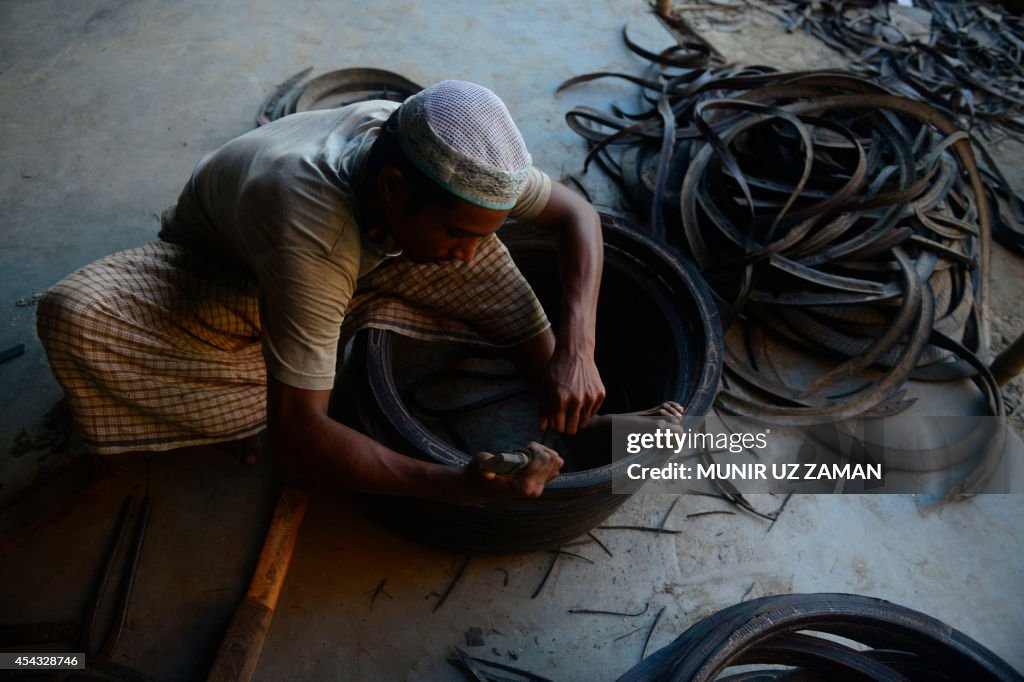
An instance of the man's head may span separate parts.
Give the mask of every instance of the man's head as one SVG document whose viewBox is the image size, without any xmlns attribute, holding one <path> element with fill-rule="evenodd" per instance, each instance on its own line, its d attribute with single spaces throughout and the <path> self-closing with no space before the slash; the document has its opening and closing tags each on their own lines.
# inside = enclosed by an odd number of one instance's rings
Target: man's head
<svg viewBox="0 0 1024 682">
<path fill-rule="evenodd" d="M 367 170 L 379 202 L 377 219 L 381 226 L 392 235 L 407 257 L 416 262 L 446 262 L 454 259 L 471 260 L 480 239 L 498 230 L 524 188 L 531 161 L 526 145 L 501 100 L 484 87 L 461 81 L 443 81 L 407 99 L 389 118 L 373 148 Z"/>
</svg>

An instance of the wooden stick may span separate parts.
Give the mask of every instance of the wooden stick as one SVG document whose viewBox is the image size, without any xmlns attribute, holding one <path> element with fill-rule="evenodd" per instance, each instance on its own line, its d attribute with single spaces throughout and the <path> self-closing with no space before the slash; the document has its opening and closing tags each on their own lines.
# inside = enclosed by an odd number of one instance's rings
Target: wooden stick
<svg viewBox="0 0 1024 682">
<path fill-rule="evenodd" d="M 208 682 L 246 682 L 253 676 L 289 566 L 298 534 L 308 503 L 307 493 L 287 487 L 280 496 L 247 594 L 237 609 L 208 676 Z"/>
</svg>

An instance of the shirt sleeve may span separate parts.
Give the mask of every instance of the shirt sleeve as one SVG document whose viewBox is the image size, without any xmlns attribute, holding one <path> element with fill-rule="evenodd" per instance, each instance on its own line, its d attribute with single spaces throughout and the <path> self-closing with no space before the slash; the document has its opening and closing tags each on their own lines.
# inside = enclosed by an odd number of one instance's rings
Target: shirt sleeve
<svg viewBox="0 0 1024 682">
<path fill-rule="evenodd" d="M 551 179 L 547 174 L 535 167 L 531 167 L 529 173 L 526 184 L 517 202 L 510 212 L 510 217 L 527 223 L 537 217 L 547 205 L 551 192 Z"/>
<path fill-rule="evenodd" d="M 298 250 L 281 253 L 260 270 L 260 305 L 263 353 L 269 374 L 286 385 L 309 390 L 328 390 L 333 388 L 340 328 L 355 285 L 355 278 L 351 273 L 314 254 Z"/>
<path fill-rule="evenodd" d="M 269 375 L 287 385 L 306 390 L 330 390 L 334 384 L 340 328 L 357 281 L 360 259 L 360 247 L 358 229 L 350 212 L 327 201 L 319 207 L 306 196 L 297 197 L 291 184 L 277 183 L 273 189 L 263 187 L 261 201 L 251 203 L 258 212 L 250 217 L 255 230 L 277 230 L 284 237 L 257 255 L 255 266 L 259 282 L 263 353 Z M 333 233 L 337 238 L 327 244 L 323 237 Z"/>
</svg>

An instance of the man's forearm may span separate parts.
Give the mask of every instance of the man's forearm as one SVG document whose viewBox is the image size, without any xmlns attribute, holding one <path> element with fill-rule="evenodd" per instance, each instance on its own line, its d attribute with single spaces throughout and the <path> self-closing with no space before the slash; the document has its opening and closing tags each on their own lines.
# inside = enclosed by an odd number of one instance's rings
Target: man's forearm
<svg viewBox="0 0 1024 682">
<path fill-rule="evenodd" d="M 293 482 L 301 486 L 310 483 L 374 494 L 413 497 L 456 505 L 467 505 L 538 496 L 559 471 L 563 462 L 556 452 L 534 443 L 534 457 L 527 469 L 513 477 L 497 476 L 482 469 L 480 464 L 493 455 L 478 452 L 465 467 L 452 467 L 407 457 L 330 418 L 327 411 L 331 391 L 302 389 L 286 385 L 270 376 L 268 380 L 268 431 L 271 447 L 292 475 Z"/>
<path fill-rule="evenodd" d="M 603 240 L 599 215 L 584 199 L 562 185 L 554 183 L 548 208 L 539 217 L 538 224 L 550 226 L 557 230 L 559 267 L 562 290 L 561 305 L 561 325 L 557 333 L 557 342 L 569 348 L 593 351 L 595 342 L 597 305 L 603 266 Z"/>
<path fill-rule="evenodd" d="M 325 415 L 297 428 L 272 425 L 269 429 L 271 445 L 275 452 L 318 483 L 365 493 L 404 496 L 460 504 L 465 491 L 461 469 L 423 461 L 404 456 L 349 427 L 335 421 Z"/>
<path fill-rule="evenodd" d="M 557 332 L 558 344 L 593 352 L 596 340 L 596 320 L 598 296 L 603 265 L 603 250 L 601 246 L 599 221 L 595 227 L 584 218 L 578 222 L 568 225 L 559 232 L 559 264 L 562 286 L 561 317 L 562 323 Z M 594 244 L 594 234 L 598 242 Z"/>
<path fill-rule="evenodd" d="M 539 226 L 555 230 L 557 235 L 560 276 L 562 286 L 561 323 L 556 336 L 550 335 L 551 356 L 544 370 L 541 385 L 541 416 L 539 425 L 542 430 L 551 428 L 560 433 L 574 434 L 578 428 L 585 428 L 604 400 L 605 391 L 594 361 L 597 307 L 603 263 L 603 240 L 599 217 L 587 201 L 562 185 L 554 182 L 551 195 L 543 211 L 534 221 Z"/>
</svg>

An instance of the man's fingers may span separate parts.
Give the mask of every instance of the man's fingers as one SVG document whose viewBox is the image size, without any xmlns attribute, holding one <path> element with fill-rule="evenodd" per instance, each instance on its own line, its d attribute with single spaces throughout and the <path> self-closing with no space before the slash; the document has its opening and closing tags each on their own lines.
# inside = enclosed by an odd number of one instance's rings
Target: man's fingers
<svg viewBox="0 0 1024 682">
<path fill-rule="evenodd" d="M 556 477 L 564 462 L 557 452 L 539 443 L 532 442 L 526 447 L 531 451 L 532 457 L 531 465 L 523 474 L 520 480 L 521 486 L 521 494 L 525 497 L 535 498 L 541 496 L 547 483 Z"/>
<path fill-rule="evenodd" d="M 572 435 L 587 427 L 592 419 L 596 416 L 604 401 L 605 393 L 603 386 L 599 386 L 598 390 L 586 392 L 581 396 L 566 392 L 546 402 L 544 413 L 541 420 L 542 426 L 552 429 L 559 433 Z"/>
<path fill-rule="evenodd" d="M 556 454 L 552 449 L 542 444 L 535 441 L 530 441 L 525 447 L 526 450 L 530 452 L 532 459 L 532 464 L 537 464 L 542 463 L 548 459 L 551 455 Z"/>
<path fill-rule="evenodd" d="M 564 409 L 564 406 L 560 406 L 555 409 L 553 416 L 553 429 L 558 433 L 565 433 L 566 423 L 566 417 Z"/>
<path fill-rule="evenodd" d="M 476 453 L 470 466 L 480 478 L 486 481 L 486 488 L 481 491 L 484 497 L 484 501 L 517 498 L 536 498 L 542 495 L 546 485 L 557 476 L 564 462 L 557 452 L 537 442 L 531 442 L 524 447 L 531 453 L 531 460 L 526 469 L 513 476 L 498 475 L 483 470 L 480 465 L 495 455 L 485 452 Z"/>
<path fill-rule="evenodd" d="M 530 471 L 536 471 L 546 467 L 550 468 L 556 473 L 564 465 L 564 461 L 556 451 L 540 443 L 534 442 L 530 442 L 526 447 L 531 453 L 532 457 L 531 466 L 527 469 Z"/>
<path fill-rule="evenodd" d="M 597 398 L 593 404 L 591 409 L 590 418 L 593 418 L 597 413 L 603 404 L 606 397 L 606 391 L 603 385 L 601 385 Z"/>
<path fill-rule="evenodd" d="M 581 427 L 580 423 L 588 406 L 586 402 L 571 394 L 565 393 L 552 400 L 548 412 L 548 423 L 556 432 L 572 435 Z"/>
<path fill-rule="evenodd" d="M 596 416 L 598 411 L 603 403 L 605 396 L 603 388 L 594 399 L 590 401 L 585 410 L 581 411 L 581 416 L 579 428 L 584 429 L 588 427 L 591 420 Z"/>
<path fill-rule="evenodd" d="M 569 400 L 564 409 L 565 419 L 565 434 L 574 435 L 579 427 L 581 404 L 574 400 Z"/>
</svg>

